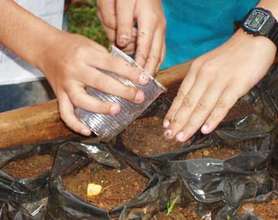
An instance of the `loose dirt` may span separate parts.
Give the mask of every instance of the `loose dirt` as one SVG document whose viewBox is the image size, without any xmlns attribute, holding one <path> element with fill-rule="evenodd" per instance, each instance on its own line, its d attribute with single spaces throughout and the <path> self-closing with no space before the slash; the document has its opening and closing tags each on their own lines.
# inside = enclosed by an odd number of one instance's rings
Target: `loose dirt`
<svg viewBox="0 0 278 220">
<path fill-rule="evenodd" d="M 35 155 L 25 159 L 21 159 L 13 161 L 8 164 L 2 168 L 2 170 L 12 176 L 20 179 L 25 178 L 30 178 L 38 176 L 51 169 L 54 160 L 52 156 L 47 154 L 45 155 Z"/>
<path fill-rule="evenodd" d="M 122 136 L 124 145 L 135 153 L 142 156 L 151 156 L 163 153 L 174 151 L 182 147 L 183 143 L 180 143 L 174 140 L 169 140 L 165 139 L 163 134 L 165 130 L 162 125 L 163 123 L 163 119 L 155 116 L 153 117 L 143 118 L 137 120 L 130 125 L 127 130 L 125 130 Z"/>
<path fill-rule="evenodd" d="M 122 170 L 110 169 L 97 164 L 92 164 L 77 172 L 63 178 L 65 188 L 72 193 L 78 196 L 85 201 L 93 204 L 103 209 L 110 210 L 130 200 L 140 193 L 147 187 L 148 179 L 142 176 L 135 171 L 131 168 L 127 168 Z M 93 183 L 98 184 L 102 186 L 102 191 L 99 195 L 92 197 L 87 197 L 87 187 L 89 183 Z"/>
<path fill-rule="evenodd" d="M 277 220 L 278 218 L 278 199 L 267 202 L 261 203 L 247 203 L 242 206 L 239 211 L 240 214 L 248 213 L 252 213 L 256 215 L 258 217 L 263 220 Z"/>
<path fill-rule="evenodd" d="M 240 149 L 236 148 L 226 147 L 210 147 L 212 148 L 207 148 L 199 150 L 197 150 L 188 154 L 185 159 L 193 159 L 208 158 L 208 157 L 216 159 L 225 160 L 230 158 L 240 153 Z"/>
</svg>

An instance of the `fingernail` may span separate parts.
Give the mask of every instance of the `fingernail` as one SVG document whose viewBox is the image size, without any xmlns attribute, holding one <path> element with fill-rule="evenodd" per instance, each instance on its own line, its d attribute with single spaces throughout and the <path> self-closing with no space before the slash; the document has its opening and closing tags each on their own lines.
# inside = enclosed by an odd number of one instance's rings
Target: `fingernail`
<svg viewBox="0 0 278 220">
<path fill-rule="evenodd" d="M 86 136 L 89 136 L 91 133 L 92 132 L 88 129 L 83 128 L 81 131 L 82 134 Z"/>
<path fill-rule="evenodd" d="M 209 126 L 210 125 L 206 124 L 202 126 L 201 131 L 203 134 L 208 134 L 209 132 Z"/>
<path fill-rule="evenodd" d="M 173 132 L 172 131 L 168 129 L 169 130 L 166 130 L 164 134 L 167 139 L 172 139 L 173 138 L 172 134 Z"/>
<path fill-rule="evenodd" d="M 176 137 L 177 141 L 181 142 L 185 142 L 186 140 L 186 134 L 183 132 L 179 132 Z"/>
<path fill-rule="evenodd" d="M 115 104 L 116 105 L 112 105 L 112 107 L 110 109 L 110 114 L 114 116 L 115 115 L 117 115 L 120 111 L 121 109 L 119 105 Z"/>
<path fill-rule="evenodd" d="M 139 82 L 140 84 L 145 85 L 149 82 L 150 78 L 147 74 L 143 73 L 141 73 L 139 77 Z"/>
<path fill-rule="evenodd" d="M 144 100 L 144 95 L 143 91 L 139 90 L 136 95 L 135 98 L 135 102 L 138 103 L 138 104 L 143 102 Z"/>
<path fill-rule="evenodd" d="M 169 120 L 164 120 L 163 125 L 164 128 L 168 128 L 170 124 Z"/>
</svg>

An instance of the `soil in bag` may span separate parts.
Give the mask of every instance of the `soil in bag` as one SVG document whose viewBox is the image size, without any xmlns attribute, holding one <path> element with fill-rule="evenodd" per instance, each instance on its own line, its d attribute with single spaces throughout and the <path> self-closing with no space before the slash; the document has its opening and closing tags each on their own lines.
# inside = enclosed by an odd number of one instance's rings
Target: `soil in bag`
<svg viewBox="0 0 278 220">
<path fill-rule="evenodd" d="M 0 219 L 7 219 L 12 220 L 19 219 L 34 220 L 45 219 L 46 208 L 48 199 L 48 187 L 50 171 L 54 160 L 54 155 L 60 142 L 55 142 L 51 143 L 46 143 L 34 145 L 25 145 L 2 149 L 0 151 L 0 160 L 1 168 L 0 177 L 1 181 L 0 188 L 1 193 L 0 194 L 1 205 L 0 209 Z"/>
<path fill-rule="evenodd" d="M 274 199 L 272 200 L 267 202 L 257 203 L 247 203 L 241 206 L 239 210 L 239 215 L 242 216 L 247 215 L 251 215 L 255 216 L 259 219 L 266 220 L 277 220 L 278 218 L 278 199 Z"/>
<path fill-rule="evenodd" d="M 165 129 L 163 127 L 163 118 L 158 117 L 154 116 L 152 117 L 140 118 L 135 121 L 123 132 L 122 137 L 123 144 L 130 150 L 139 155 L 144 156 L 152 156 L 164 153 L 176 151 L 184 145 L 184 143 L 181 143 L 174 140 L 166 140 L 163 134 Z"/>
<path fill-rule="evenodd" d="M 202 149 L 191 152 L 182 159 L 193 159 L 210 158 L 224 160 L 226 160 L 240 153 L 241 152 L 239 148 L 234 147 L 230 147 L 216 146 L 217 147 L 212 146 L 214 147 L 206 148 Z"/>
<path fill-rule="evenodd" d="M 142 176 L 130 167 L 121 170 L 109 168 L 93 162 L 84 168 L 79 171 L 73 173 L 63 178 L 63 182 L 66 190 L 78 196 L 83 200 L 92 204 L 98 207 L 106 210 L 110 210 L 123 204 L 134 198 L 146 188 L 148 181 L 148 179 Z M 99 194 L 94 196 L 88 196 L 87 192 L 88 184 L 93 184 L 91 183 L 101 186 L 101 190 Z"/>
<path fill-rule="evenodd" d="M 41 174 L 51 170 L 52 165 L 54 160 L 52 155 L 46 154 L 44 155 L 36 155 L 29 157 L 25 159 L 19 159 L 11 162 L 2 168 L 2 172 L 3 171 L 16 178 L 21 179 L 26 178 L 30 178 L 38 176 Z"/>
</svg>

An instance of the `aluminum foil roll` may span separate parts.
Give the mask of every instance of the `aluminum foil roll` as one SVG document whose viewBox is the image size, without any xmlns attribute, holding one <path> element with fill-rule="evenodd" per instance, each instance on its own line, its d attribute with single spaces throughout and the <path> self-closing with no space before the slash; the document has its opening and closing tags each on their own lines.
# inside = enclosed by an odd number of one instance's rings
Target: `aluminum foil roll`
<svg viewBox="0 0 278 220">
<path fill-rule="evenodd" d="M 81 121 L 90 128 L 92 132 L 93 132 L 102 139 L 109 140 L 117 135 L 123 131 L 127 126 L 144 112 L 148 107 L 152 103 L 158 98 L 160 94 L 167 90 L 158 82 L 152 78 L 147 85 L 142 85 L 136 84 L 126 79 L 121 78 L 116 74 L 111 72 L 103 71 L 105 73 L 118 80 L 122 83 L 131 87 L 135 87 L 142 90 L 145 96 L 145 101 L 141 104 L 137 104 L 129 101 L 117 96 L 115 96 L 105 93 L 93 88 L 87 88 L 88 94 L 97 98 L 102 101 L 116 103 L 120 105 L 121 109 L 120 113 L 114 116 L 96 113 L 87 111 L 80 108 L 76 109 L 76 114 Z M 116 47 L 112 47 L 112 55 L 120 57 L 128 62 L 132 65 L 138 66 L 134 60 Z"/>
</svg>

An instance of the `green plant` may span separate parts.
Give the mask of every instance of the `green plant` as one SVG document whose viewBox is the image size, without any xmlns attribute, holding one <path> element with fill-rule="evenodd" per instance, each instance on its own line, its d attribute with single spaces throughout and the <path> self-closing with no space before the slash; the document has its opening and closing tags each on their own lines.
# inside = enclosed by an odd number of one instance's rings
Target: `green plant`
<svg viewBox="0 0 278 220">
<path fill-rule="evenodd" d="M 68 31 L 74 33 L 80 34 L 89 38 L 103 45 L 103 46 L 108 47 L 109 45 L 109 40 L 108 40 L 99 20 L 97 16 L 97 10 L 96 1 L 94 0 L 86 0 L 84 5 L 71 5 L 67 13 L 68 21 Z"/>
<path fill-rule="evenodd" d="M 166 207 L 166 214 L 167 216 L 171 214 L 172 213 L 179 198 L 179 196 L 176 196 L 174 200 L 171 201 L 171 200 L 167 202 Z"/>
</svg>

